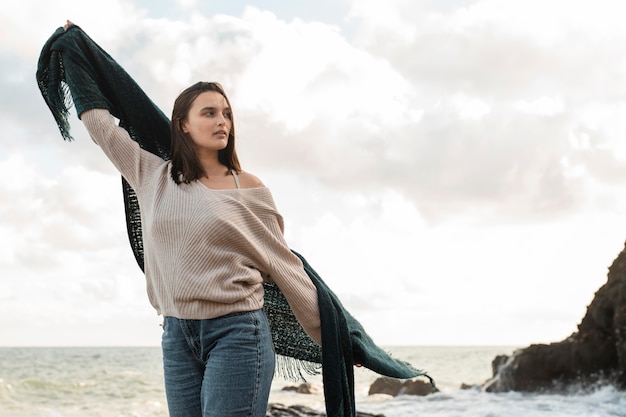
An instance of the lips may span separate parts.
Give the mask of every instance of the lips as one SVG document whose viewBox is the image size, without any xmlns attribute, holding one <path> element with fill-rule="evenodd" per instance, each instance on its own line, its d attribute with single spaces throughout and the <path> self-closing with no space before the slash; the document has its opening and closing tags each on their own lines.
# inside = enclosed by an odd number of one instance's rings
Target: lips
<svg viewBox="0 0 626 417">
<path fill-rule="evenodd" d="M 228 136 L 228 132 L 224 130 L 220 130 L 216 132 L 215 131 L 214 135 L 218 135 L 222 136 L 220 135 Z"/>
</svg>

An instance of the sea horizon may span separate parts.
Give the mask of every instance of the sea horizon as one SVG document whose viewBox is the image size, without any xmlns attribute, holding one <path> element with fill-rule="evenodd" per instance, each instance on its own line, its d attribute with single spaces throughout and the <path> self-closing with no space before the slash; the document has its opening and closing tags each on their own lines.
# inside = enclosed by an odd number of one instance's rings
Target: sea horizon
<svg viewBox="0 0 626 417">
<path fill-rule="evenodd" d="M 161 351 L 160 346 L 89 346 L 40 346 L 0 346 L 0 417 L 154 417 L 168 417 L 164 390 Z M 397 397 L 382 394 L 368 395 L 369 385 L 380 376 L 364 368 L 355 368 L 355 394 L 357 410 L 392 417 L 411 417 L 422 415 L 437 417 L 481 417 L 488 416 L 527 417 L 583 417 L 626 416 L 626 395 L 614 387 L 606 386 L 572 395 L 552 395 L 521 393 L 488 393 L 476 387 L 491 377 L 491 361 L 498 355 L 511 353 L 518 347 L 501 345 L 489 346 L 419 345 L 383 346 L 392 355 L 428 372 L 435 380 L 440 391 L 426 396 L 401 395 Z M 324 395 L 321 375 L 307 376 L 306 381 L 319 388 L 314 394 L 302 394 L 283 390 L 287 386 L 302 383 L 275 375 L 269 402 L 287 405 L 302 405 L 324 412 Z M 471 385 L 474 389 L 461 389 L 462 384 Z"/>
</svg>

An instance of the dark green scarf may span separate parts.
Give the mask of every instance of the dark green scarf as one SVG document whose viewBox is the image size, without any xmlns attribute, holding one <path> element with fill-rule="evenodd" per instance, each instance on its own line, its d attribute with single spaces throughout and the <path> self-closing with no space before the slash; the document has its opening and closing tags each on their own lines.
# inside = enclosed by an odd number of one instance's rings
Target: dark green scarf
<svg viewBox="0 0 626 417">
<path fill-rule="evenodd" d="M 94 108 L 106 108 L 142 147 L 166 160 L 170 158 L 169 120 L 118 63 L 74 24 L 66 31 L 58 28 L 45 44 L 40 55 L 36 77 L 41 92 L 55 119 L 64 139 L 71 140 L 69 120 L 69 112 L 72 102 L 79 117 L 84 111 Z M 327 413 L 329 417 L 355 417 L 354 384 L 354 364 L 360 364 L 382 375 L 402 379 L 424 376 L 433 382 L 429 376 L 406 363 L 396 360 L 376 345 L 366 333 L 360 323 L 349 314 L 338 299 L 301 255 L 297 254 L 303 262 L 305 271 L 317 288 L 322 332 L 322 348 L 315 344 L 304 332 L 292 312 L 285 298 L 275 284 L 265 284 L 265 308 L 270 324 L 275 350 L 279 357 L 279 372 L 292 377 L 302 377 L 302 371 L 315 374 L 321 364 Z M 122 179 L 128 235 L 133 252 L 139 266 L 143 271 L 143 247 L 139 206 L 136 195 L 126 181 Z"/>
</svg>

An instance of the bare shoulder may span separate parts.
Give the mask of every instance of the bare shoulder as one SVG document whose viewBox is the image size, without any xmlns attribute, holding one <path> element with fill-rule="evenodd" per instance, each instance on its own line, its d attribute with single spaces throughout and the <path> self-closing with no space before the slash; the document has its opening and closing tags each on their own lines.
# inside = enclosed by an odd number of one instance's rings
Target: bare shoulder
<svg viewBox="0 0 626 417">
<path fill-rule="evenodd" d="M 264 187 L 264 185 L 260 179 L 254 175 L 245 171 L 241 171 L 238 175 L 241 186 L 241 188 L 251 188 Z"/>
</svg>

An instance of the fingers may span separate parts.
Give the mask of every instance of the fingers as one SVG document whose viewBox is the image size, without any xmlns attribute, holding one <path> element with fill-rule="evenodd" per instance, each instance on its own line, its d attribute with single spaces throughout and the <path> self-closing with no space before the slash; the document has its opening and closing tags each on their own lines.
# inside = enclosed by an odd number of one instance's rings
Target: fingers
<svg viewBox="0 0 626 417">
<path fill-rule="evenodd" d="M 63 27 L 66 32 L 67 30 L 73 23 L 69 20 L 67 20 L 65 25 Z"/>
</svg>

